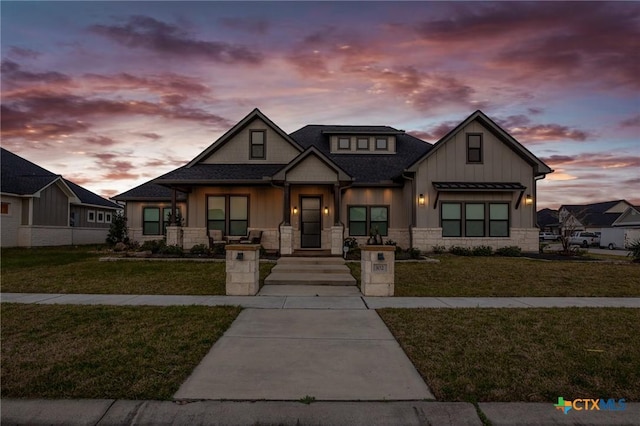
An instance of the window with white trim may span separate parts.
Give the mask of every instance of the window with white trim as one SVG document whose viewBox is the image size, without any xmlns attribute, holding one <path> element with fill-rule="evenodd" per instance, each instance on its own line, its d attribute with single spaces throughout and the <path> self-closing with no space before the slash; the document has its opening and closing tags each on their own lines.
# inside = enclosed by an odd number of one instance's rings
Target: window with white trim
<svg viewBox="0 0 640 426">
<path fill-rule="evenodd" d="M 96 211 L 94 210 L 88 210 L 87 213 L 87 221 L 93 223 L 95 223 L 96 219 Z"/>
<path fill-rule="evenodd" d="M 97 220 L 95 220 L 99 223 L 104 223 L 104 212 L 102 211 L 98 211 L 97 214 Z"/>
</svg>

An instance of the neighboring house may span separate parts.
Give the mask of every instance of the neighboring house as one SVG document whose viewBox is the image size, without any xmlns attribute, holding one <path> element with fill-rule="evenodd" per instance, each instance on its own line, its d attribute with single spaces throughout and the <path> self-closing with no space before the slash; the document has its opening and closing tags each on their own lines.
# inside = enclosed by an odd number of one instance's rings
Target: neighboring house
<svg viewBox="0 0 640 426">
<path fill-rule="evenodd" d="M 19 246 L 24 247 L 104 243 L 114 212 L 121 210 L 121 206 L 97 195 L 3 148 L 1 148 L 1 247 L 10 247 Z"/>
<path fill-rule="evenodd" d="M 612 223 L 612 227 L 622 227 L 626 228 L 635 229 L 640 228 L 640 206 L 630 206 Z"/>
<path fill-rule="evenodd" d="M 625 200 L 616 200 L 612 201 L 602 202 L 583 205 L 562 205 L 559 209 L 558 214 L 563 232 L 585 230 L 583 231 L 601 232 L 602 228 L 611 228 L 616 220 L 624 213 L 631 209 L 635 210 L 633 206 Z"/>
<path fill-rule="evenodd" d="M 244 236 L 251 229 L 262 230 L 262 246 L 286 255 L 298 250 L 321 249 L 341 255 L 344 238 L 355 237 L 362 245 L 373 231 L 405 248 L 412 247 L 427 251 L 438 245 L 447 247 L 489 245 L 495 248 L 516 245 L 527 251 L 538 251 L 538 229 L 536 225 L 536 181 L 553 171 L 479 110 L 475 112 L 433 145 L 392 127 L 378 126 L 308 125 L 288 135 L 256 108 L 188 164 L 113 198 L 125 202 L 131 239 L 141 241 L 161 237 L 173 205 L 181 210 L 183 228 L 168 227 L 167 242 L 189 248 L 196 244 L 208 244 L 210 230 L 220 230 L 229 238 Z"/>
<path fill-rule="evenodd" d="M 550 232 L 554 234 L 560 234 L 560 225 L 559 221 L 558 210 L 549 209 L 549 208 L 538 210 L 537 215 L 537 223 L 540 230 L 546 232 Z"/>
</svg>

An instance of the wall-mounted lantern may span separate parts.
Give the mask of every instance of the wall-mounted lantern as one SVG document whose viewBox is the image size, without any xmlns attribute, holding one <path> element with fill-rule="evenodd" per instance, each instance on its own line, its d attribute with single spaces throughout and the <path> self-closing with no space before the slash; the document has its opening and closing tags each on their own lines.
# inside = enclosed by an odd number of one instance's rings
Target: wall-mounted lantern
<svg viewBox="0 0 640 426">
<path fill-rule="evenodd" d="M 419 194 L 419 200 L 418 198 L 419 204 L 419 205 L 424 206 L 425 204 L 425 199 L 424 194 L 420 193 L 422 194 Z"/>
<path fill-rule="evenodd" d="M 294 206 L 293 209 L 293 213 L 294 215 L 298 213 L 298 211 L 297 206 Z"/>
<path fill-rule="evenodd" d="M 240 261 L 244 260 L 244 253 L 242 252 L 238 252 L 236 258 L 236 260 Z"/>
<path fill-rule="evenodd" d="M 386 258 L 384 258 L 384 254 L 382 252 L 378 252 L 380 253 L 377 253 L 377 257 L 378 261 L 382 261 Z"/>
<path fill-rule="evenodd" d="M 525 198 L 525 205 L 532 205 L 533 203 L 533 199 L 531 195 L 532 194 L 527 194 Z"/>
<path fill-rule="evenodd" d="M 329 214 L 329 209 L 326 205 L 324 208 L 324 214 L 327 215 Z"/>
</svg>

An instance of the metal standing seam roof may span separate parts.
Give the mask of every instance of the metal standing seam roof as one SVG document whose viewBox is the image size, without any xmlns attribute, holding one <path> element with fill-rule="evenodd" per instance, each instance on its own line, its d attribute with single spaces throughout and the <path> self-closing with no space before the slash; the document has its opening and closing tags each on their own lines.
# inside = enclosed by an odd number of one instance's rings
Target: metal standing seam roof
<svg viewBox="0 0 640 426">
<path fill-rule="evenodd" d="M 436 190 L 443 191 L 511 191 L 526 190 L 527 187 L 517 182 L 433 182 L 433 185 Z"/>
</svg>

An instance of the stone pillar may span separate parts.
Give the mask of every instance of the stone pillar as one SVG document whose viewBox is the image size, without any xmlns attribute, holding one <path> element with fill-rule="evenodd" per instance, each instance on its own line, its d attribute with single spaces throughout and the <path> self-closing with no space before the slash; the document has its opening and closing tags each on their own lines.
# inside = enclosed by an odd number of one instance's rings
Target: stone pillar
<svg viewBox="0 0 640 426">
<path fill-rule="evenodd" d="M 167 226 L 166 243 L 168 245 L 175 245 L 183 247 L 183 231 L 181 226 L 169 225 L 171 226 Z"/>
<path fill-rule="evenodd" d="M 340 224 L 340 226 L 331 226 L 331 255 L 343 255 L 343 241 L 344 243 L 343 234 L 343 228 Z"/>
<path fill-rule="evenodd" d="M 259 289 L 259 261 L 260 245 L 256 244 L 227 244 L 226 247 L 226 295 L 247 296 L 251 296 L 256 295 Z"/>
<path fill-rule="evenodd" d="M 284 225 L 280 227 L 280 255 L 291 255 L 293 252 L 293 227 L 289 225 L 289 226 Z"/>
<path fill-rule="evenodd" d="M 375 245 L 366 245 L 361 248 L 361 291 L 364 296 L 394 296 L 394 282 L 395 246 Z"/>
</svg>

